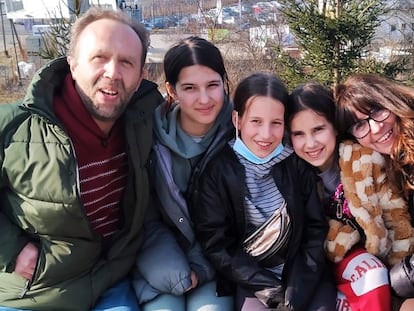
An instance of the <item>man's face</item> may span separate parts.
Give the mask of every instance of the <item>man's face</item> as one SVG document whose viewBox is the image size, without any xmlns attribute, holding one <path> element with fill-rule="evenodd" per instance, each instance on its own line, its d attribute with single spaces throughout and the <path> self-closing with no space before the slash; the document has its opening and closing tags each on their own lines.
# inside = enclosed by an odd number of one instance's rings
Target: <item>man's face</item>
<svg viewBox="0 0 414 311">
<path fill-rule="evenodd" d="M 129 26 L 110 19 L 102 19 L 92 23 L 85 28 L 80 35 L 74 56 L 68 58 L 71 70 L 72 76 L 75 81 L 76 88 L 83 102 L 93 118 L 104 131 L 111 128 L 113 124 L 123 112 L 132 96 L 138 88 L 142 78 L 141 58 L 142 54 L 142 45 L 137 34 Z"/>
</svg>

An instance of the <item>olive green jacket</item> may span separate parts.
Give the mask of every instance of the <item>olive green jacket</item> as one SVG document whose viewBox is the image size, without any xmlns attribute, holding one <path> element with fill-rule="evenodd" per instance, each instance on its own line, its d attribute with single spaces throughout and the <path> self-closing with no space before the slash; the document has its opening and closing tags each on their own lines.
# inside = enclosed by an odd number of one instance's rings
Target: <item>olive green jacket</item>
<svg viewBox="0 0 414 311">
<path fill-rule="evenodd" d="M 79 181 L 76 156 L 70 139 L 53 112 L 53 94 L 60 89 L 69 70 L 66 60 L 62 58 L 51 62 L 36 74 L 23 101 L 19 103 L 0 105 L 0 306 L 25 309 L 58 311 L 73 310 L 85 311 L 90 309 L 104 291 L 126 276 L 133 265 L 140 242 L 142 224 L 148 202 L 149 190 L 146 165 L 152 142 L 153 110 L 163 100 L 154 83 L 144 80 L 128 107 L 123 117 L 126 138 L 130 172 L 122 206 L 122 228 L 112 239 L 109 244 L 104 246 L 100 236 L 92 230 L 80 198 Z M 39 256 L 32 282 L 28 282 L 22 277 L 13 272 L 16 257 L 27 242 L 34 242 L 39 248 Z"/>
</svg>

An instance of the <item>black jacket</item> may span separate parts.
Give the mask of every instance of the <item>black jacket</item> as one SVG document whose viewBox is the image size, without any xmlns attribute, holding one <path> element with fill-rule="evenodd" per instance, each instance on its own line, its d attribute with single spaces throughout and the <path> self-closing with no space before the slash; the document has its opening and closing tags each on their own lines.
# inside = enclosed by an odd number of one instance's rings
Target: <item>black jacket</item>
<svg viewBox="0 0 414 311">
<path fill-rule="evenodd" d="M 195 225 L 197 237 L 208 257 L 226 283 L 232 282 L 254 291 L 273 287 L 279 283 L 276 277 L 243 251 L 242 243 L 246 235 L 244 200 L 246 187 L 244 168 L 229 145 L 226 145 L 222 151 L 208 164 L 204 174 L 200 178 L 194 197 L 195 202 L 191 211 Z M 308 306 L 318 284 L 321 280 L 326 264 L 323 245 L 328 227 L 317 194 L 314 176 L 308 165 L 293 154 L 273 167 L 272 172 L 276 184 L 287 203 L 288 211 L 292 221 L 292 232 L 288 246 L 282 280 L 285 290 L 285 303 L 294 310 L 304 310 Z"/>
</svg>

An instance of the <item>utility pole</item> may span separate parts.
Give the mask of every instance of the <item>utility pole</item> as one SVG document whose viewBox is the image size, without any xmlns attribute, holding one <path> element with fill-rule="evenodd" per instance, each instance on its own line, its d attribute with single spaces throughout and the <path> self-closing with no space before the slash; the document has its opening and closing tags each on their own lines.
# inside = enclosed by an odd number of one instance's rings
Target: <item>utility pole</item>
<svg viewBox="0 0 414 311">
<path fill-rule="evenodd" d="M 21 74 L 20 69 L 18 65 L 18 57 L 16 47 L 15 36 L 15 32 L 14 24 L 12 19 L 9 20 L 12 31 L 12 35 L 14 51 L 15 56 L 16 68 L 18 74 L 19 86 L 22 86 Z"/>
<path fill-rule="evenodd" d="M 199 20 L 200 21 L 202 20 L 203 14 L 203 1 L 201 0 L 199 0 L 198 14 Z"/>
<path fill-rule="evenodd" d="M 153 25 L 155 21 L 154 8 L 155 5 L 154 0 L 152 0 L 151 11 L 152 23 Z"/>
<path fill-rule="evenodd" d="M 242 7 L 241 0 L 238 0 L 239 15 L 239 20 L 241 23 L 242 17 Z"/>
<path fill-rule="evenodd" d="M 222 4 L 221 0 L 217 0 L 216 5 L 217 22 L 220 26 L 222 24 L 223 20 L 222 8 Z"/>
<path fill-rule="evenodd" d="M 5 4 L 5 2 L 0 2 L 0 14 L 2 30 L 3 41 L 4 51 L 6 57 L 10 57 L 7 50 L 6 46 L 5 31 L 4 27 L 3 10 L 3 4 Z"/>
</svg>

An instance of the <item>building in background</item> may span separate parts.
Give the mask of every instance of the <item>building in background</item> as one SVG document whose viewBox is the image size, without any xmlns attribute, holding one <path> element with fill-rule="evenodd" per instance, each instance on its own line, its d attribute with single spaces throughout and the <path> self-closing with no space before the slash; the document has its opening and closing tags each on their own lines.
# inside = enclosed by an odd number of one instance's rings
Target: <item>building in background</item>
<svg viewBox="0 0 414 311">
<path fill-rule="evenodd" d="M 7 19 L 11 19 L 18 23 L 24 23 L 24 21 L 28 19 L 37 20 L 42 20 L 59 17 L 64 18 L 69 18 L 72 16 L 74 8 L 74 0 L 35 0 L 37 1 L 29 0 L 5 0 L 6 6 L 6 11 Z M 80 1 L 81 5 L 81 11 L 85 11 L 90 6 L 90 2 L 94 1 Z M 115 3 L 115 0 L 101 0 L 106 3 L 110 1 Z"/>
</svg>

